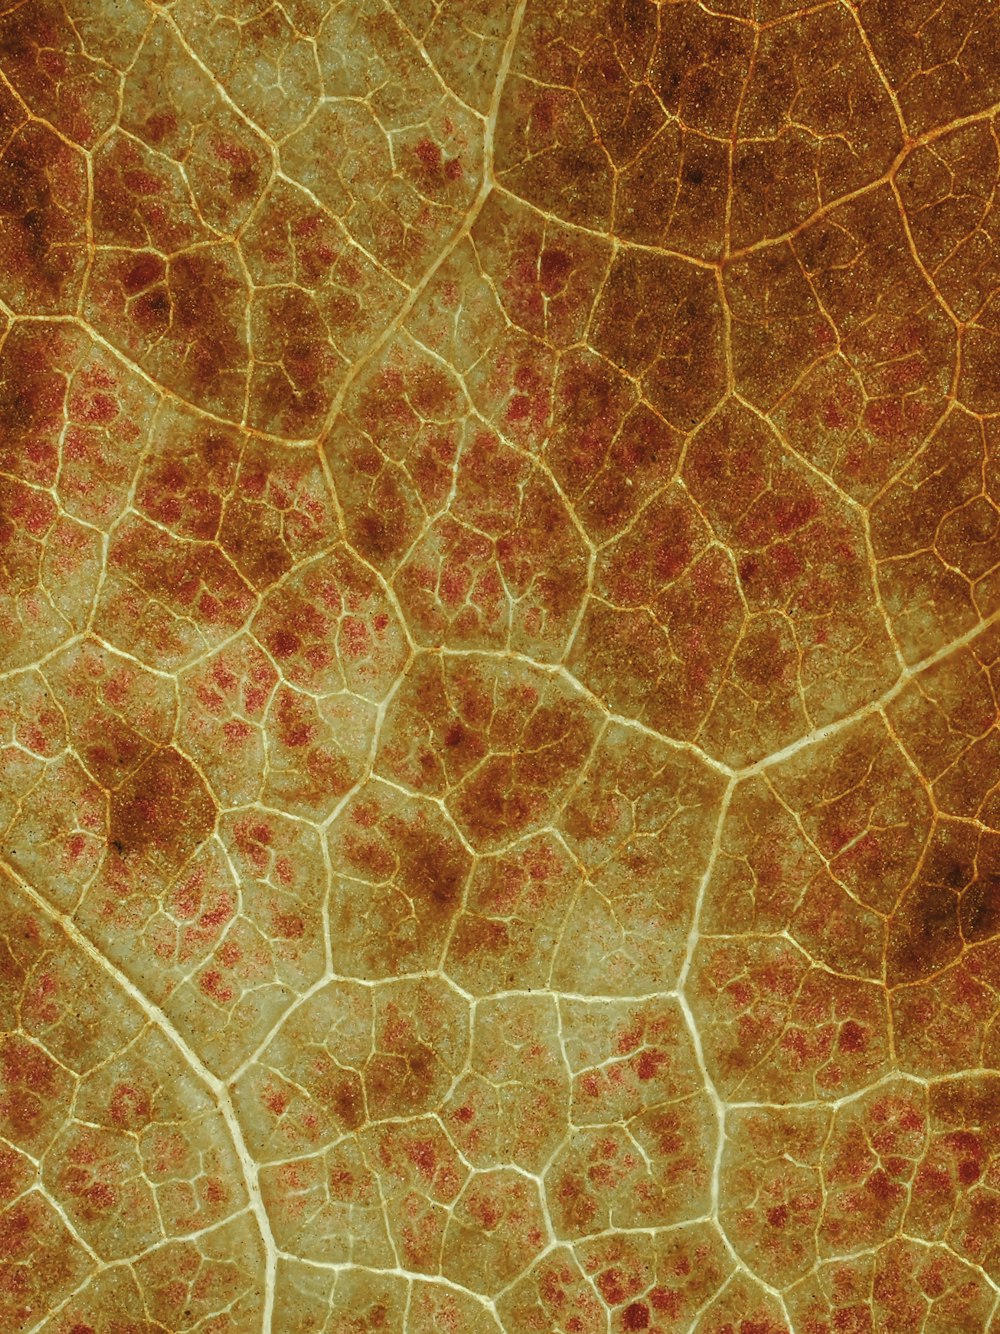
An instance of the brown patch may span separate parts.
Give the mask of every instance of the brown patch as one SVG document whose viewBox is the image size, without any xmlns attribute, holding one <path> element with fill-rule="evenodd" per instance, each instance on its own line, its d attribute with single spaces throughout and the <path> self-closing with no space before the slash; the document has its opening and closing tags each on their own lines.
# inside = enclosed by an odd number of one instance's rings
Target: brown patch
<svg viewBox="0 0 1000 1334">
<path fill-rule="evenodd" d="M 0 292 L 15 308 L 69 314 L 77 297 L 84 264 L 82 222 L 86 206 L 86 180 L 82 157 L 44 126 L 30 123 L 8 142 L 0 160 Z"/>
<path fill-rule="evenodd" d="M 145 857 L 167 868 L 179 868 L 214 828 L 216 814 L 214 804 L 201 777 L 190 761 L 171 747 L 155 751 L 112 795 L 109 840 L 121 858 Z"/>
</svg>

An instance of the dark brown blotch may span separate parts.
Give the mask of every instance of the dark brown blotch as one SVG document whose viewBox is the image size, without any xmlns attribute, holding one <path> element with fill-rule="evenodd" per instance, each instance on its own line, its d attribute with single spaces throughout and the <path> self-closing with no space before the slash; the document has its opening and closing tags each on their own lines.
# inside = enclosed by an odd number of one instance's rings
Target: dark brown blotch
<svg viewBox="0 0 1000 1334">
<path fill-rule="evenodd" d="M 111 796 L 109 843 L 123 859 L 144 858 L 168 870 L 178 869 L 214 829 L 216 816 L 215 805 L 202 777 L 191 761 L 171 746 L 155 751 Z"/>
<path fill-rule="evenodd" d="M 959 923 L 959 901 L 955 893 L 942 885 L 923 881 L 911 889 L 890 921 L 887 952 L 887 974 L 890 985 L 916 981 L 927 977 L 954 961 L 961 953 L 963 945 Z"/>
<path fill-rule="evenodd" d="M 28 302 L 34 314 L 37 307 L 68 313 L 74 306 L 83 264 L 83 218 L 87 209 L 83 158 L 47 128 L 31 123 L 13 137 L 0 160 L 0 278 L 3 297 L 17 305 Z"/>
</svg>

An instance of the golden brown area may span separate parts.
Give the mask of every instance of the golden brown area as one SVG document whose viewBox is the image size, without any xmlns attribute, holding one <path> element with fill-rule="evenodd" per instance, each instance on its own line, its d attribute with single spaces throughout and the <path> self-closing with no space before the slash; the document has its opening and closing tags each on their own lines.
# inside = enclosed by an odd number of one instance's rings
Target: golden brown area
<svg viewBox="0 0 1000 1334">
<path fill-rule="evenodd" d="M 0 0 L 0 1333 L 56 1334 L 1000 1334 L 1000 7 L 981 0 Z"/>
</svg>

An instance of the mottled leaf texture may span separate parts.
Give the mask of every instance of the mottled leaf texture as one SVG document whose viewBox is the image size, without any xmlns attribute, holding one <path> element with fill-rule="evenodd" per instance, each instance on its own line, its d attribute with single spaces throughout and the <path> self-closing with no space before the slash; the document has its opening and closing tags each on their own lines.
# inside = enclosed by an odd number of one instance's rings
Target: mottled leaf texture
<svg viewBox="0 0 1000 1334">
<path fill-rule="evenodd" d="M 0 1334 L 1000 1334 L 1000 9 L 995 0 L 0 0 Z"/>
</svg>

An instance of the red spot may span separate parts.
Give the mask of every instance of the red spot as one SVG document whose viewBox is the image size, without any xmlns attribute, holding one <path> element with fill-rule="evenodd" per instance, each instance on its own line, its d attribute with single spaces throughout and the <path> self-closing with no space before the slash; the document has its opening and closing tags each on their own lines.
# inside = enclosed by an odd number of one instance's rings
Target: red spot
<svg viewBox="0 0 1000 1334">
<path fill-rule="evenodd" d="M 774 518 L 778 529 L 783 535 L 787 535 L 802 527 L 818 514 L 820 507 L 818 499 L 814 496 L 810 495 L 791 502 L 786 501 L 776 505 Z"/>
<path fill-rule="evenodd" d="M 453 1117 L 465 1125 L 474 1118 L 475 1113 L 473 1108 L 466 1105 L 455 1110 Z"/>
<path fill-rule="evenodd" d="M 623 1329 L 629 1331 L 637 1331 L 646 1329 L 649 1325 L 649 1310 L 645 1303 L 633 1302 L 623 1311 L 622 1323 Z"/>
<path fill-rule="evenodd" d="M 681 1295 L 677 1290 L 660 1287 L 655 1287 L 649 1295 L 654 1310 L 665 1315 L 669 1318 L 675 1318 L 679 1315 L 682 1303 Z"/>
<path fill-rule="evenodd" d="M 467 598 L 471 584 L 471 580 L 467 569 L 460 567 L 450 567 L 443 570 L 440 577 L 440 596 L 447 607 L 456 607 Z"/>
<path fill-rule="evenodd" d="M 272 839 L 272 832 L 268 825 L 262 823 L 243 823 L 237 827 L 237 837 L 241 847 L 245 850 L 254 844 L 269 846 Z"/>
<path fill-rule="evenodd" d="M 175 890 L 172 897 L 172 911 L 175 916 L 185 920 L 193 918 L 199 910 L 201 903 L 200 877 L 196 876 Z"/>
<path fill-rule="evenodd" d="M 223 605 L 220 599 L 209 593 L 205 592 L 198 599 L 198 610 L 203 617 L 210 621 L 217 621 L 223 609 Z"/>
<path fill-rule="evenodd" d="M 833 1328 L 843 1334 L 864 1334 L 871 1329 L 870 1313 L 868 1308 L 856 1307 L 838 1309 L 833 1315 Z"/>
<path fill-rule="evenodd" d="M 161 279 L 163 272 L 163 263 L 158 257 L 150 255 L 140 256 L 122 278 L 122 284 L 127 294 L 132 296 L 145 289 Z"/>
<path fill-rule="evenodd" d="M 618 1269 L 612 1268 L 603 1272 L 596 1280 L 596 1285 L 602 1296 L 608 1304 L 613 1305 L 620 1304 L 628 1296 L 628 1290 L 625 1284 L 623 1276 Z"/>
<path fill-rule="evenodd" d="M 572 269 L 572 262 L 569 256 L 562 251 L 555 249 L 547 249 L 541 254 L 539 266 L 542 290 L 549 296 L 563 287 Z"/>
<path fill-rule="evenodd" d="M 208 970 L 199 977 L 199 986 L 203 993 L 220 1003 L 225 1004 L 232 1000 L 234 994 L 232 989 L 224 984 L 221 974 L 216 970 Z"/>
<path fill-rule="evenodd" d="M 284 939 L 299 939 L 304 935 L 305 927 L 302 917 L 289 913 L 281 913 L 276 915 L 274 922 L 276 934 Z"/>
<path fill-rule="evenodd" d="M 308 237 L 314 235 L 318 231 L 322 221 L 322 215 L 318 213 L 314 213 L 302 216 L 292 224 L 292 233 L 298 236 Z"/>
<path fill-rule="evenodd" d="M 204 913 L 200 919 L 200 925 L 208 927 L 215 927 L 227 921 L 232 913 L 233 906 L 232 901 L 227 895 L 223 895 L 214 908 Z"/>
<path fill-rule="evenodd" d="M 130 192 L 145 197 L 155 196 L 163 192 L 163 182 L 154 173 L 139 169 L 133 169 L 123 172 L 122 177 L 123 184 Z"/>
<path fill-rule="evenodd" d="M 289 722 L 287 712 L 283 710 L 284 716 L 280 717 L 281 729 L 280 734 L 282 742 L 290 748 L 299 748 L 310 745 L 317 735 L 318 727 L 314 724 L 302 722 Z"/>
<path fill-rule="evenodd" d="M 219 140 L 214 145 L 216 156 L 221 160 L 243 171 L 249 170 L 252 165 L 253 161 L 250 151 L 241 144 Z"/>
<path fill-rule="evenodd" d="M 766 1217 L 770 1226 L 777 1228 L 784 1227 L 788 1220 L 789 1215 L 789 1211 L 786 1205 L 778 1205 L 767 1210 Z"/>
<path fill-rule="evenodd" d="M 346 617 L 342 626 L 342 638 L 344 650 L 349 657 L 354 658 L 360 657 L 370 651 L 370 635 L 367 627 L 364 622 L 354 617 Z"/>
<path fill-rule="evenodd" d="M 93 1184 L 86 1192 L 87 1200 L 97 1208 L 104 1209 L 112 1208 L 117 1202 L 117 1193 L 107 1183 L 99 1182 Z"/>
<path fill-rule="evenodd" d="M 960 1182 L 964 1185 L 970 1185 L 979 1179 L 982 1173 L 982 1163 L 969 1159 L 961 1162 L 958 1168 L 958 1174 Z"/>
<path fill-rule="evenodd" d="M 245 692 L 245 701 L 247 710 L 252 713 L 259 711 L 265 701 L 268 691 L 260 687 L 249 687 Z"/>
<path fill-rule="evenodd" d="M 82 422 L 86 424 L 106 424 L 115 418 L 119 413 L 120 409 L 118 403 L 108 394 L 98 392 L 93 394 L 85 404 L 75 405 L 74 415 Z"/>
<path fill-rule="evenodd" d="M 738 572 L 740 580 L 744 584 L 751 583 L 759 568 L 759 563 L 756 557 L 750 556 L 746 556 L 738 563 Z"/>
<path fill-rule="evenodd" d="M 418 1141 L 407 1146 L 406 1152 L 411 1161 L 425 1178 L 432 1179 L 437 1165 L 437 1156 L 433 1144 L 429 1141 Z"/>
<path fill-rule="evenodd" d="M 797 579 L 803 570 L 803 561 L 800 553 L 787 544 L 781 543 L 774 548 L 773 555 L 774 562 L 777 572 L 781 578 L 787 582 Z"/>
<path fill-rule="evenodd" d="M 28 531 L 34 536 L 38 537 L 45 533 L 54 521 L 56 516 L 54 506 L 50 497 L 37 494 L 25 488 L 15 492 L 13 498 L 7 501 L 8 514 L 11 518 L 22 520 Z"/>
<path fill-rule="evenodd" d="M 890 438 L 899 433 L 903 425 L 903 412 L 901 403 L 895 399 L 887 399 L 874 402 L 869 405 L 866 414 L 866 420 L 876 434 L 883 439 Z"/>
<path fill-rule="evenodd" d="M 262 1095 L 262 1100 L 264 1104 L 274 1115 L 279 1116 L 283 1115 L 289 1104 L 289 1096 L 283 1092 L 273 1089 L 265 1089 Z"/>
<path fill-rule="evenodd" d="M 237 684 L 238 678 L 220 658 L 212 667 L 211 674 L 213 681 L 223 690 L 232 690 Z"/>
<path fill-rule="evenodd" d="M 70 860 L 74 862 L 79 860 L 85 849 L 87 840 L 85 835 L 78 833 L 71 836 L 67 844 L 67 854 Z"/>
<path fill-rule="evenodd" d="M 271 636 L 269 646 L 273 654 L 280 659 L 288 658 L 295 654 L 299 649 L 301 642 L 298 636 L 289 630 L 280 629 Z"/>
<path fill-rule="evenodd" d="M 834 399 L 830 398 L 823 403 L 821 414 L 824 425 L 832 429 L 840 429 L 848 425 L 849 417 L 846 411 Z"/>
<path fill-rule="evenodd" d="M 867 1190 L 880 1201 L 886 1201 L 899 1192 L 900 1188 L 895 1186 L 890 1180 L 886 1172 L 882 1169 L 878 1169 L 871 1174 L 866 1183 Z"/>
<path fill-rule="evenodd" d="M 830 828 L 827 832 L 827 836 L 832 852 L 835 854 L 847 843 L 854 837 L 854 831 L 849 827 L 837 825 Z"/>
<path fill-rule="evenodd" d="M 860 1024 L 850 1019 L 841 1028 L 838 1041 L 839 1048 L 843 1051 L 851 1053 L 863 1052 L 867 1048 L 868 1042 L 867 1032 Z"/>
<path fill-rule="evenodd" d="M 793 1052 L 802 1060 L 808 1055 L 809 1046 L 806 1034 L 799 1028 L 791 1028 L 782 1036 L 781 1045 L 786 1051 Z"/>
<path fill-rule="evenodd" d="M 200 705 L 208 712 L 214 714 L 221 713 L 225 702 L 219 693 L 207 685 L 199 684 L 196 688 L 196 692 Z"/>
<path fill-rule="evenodd" d="M 493 1201 L 483 1198 L 478 1198 L 470 1202 L 470 1209 L 485 1232 L 491 1232 L 496 1228 L 502 1218 L 502 1212 Z"/>
<path fill-rule="evenodd" d="M 415 147 L 415 153 L 422 164 L 427 170 L 432 171 L 440 170 L 442 159 L 442 153 L 440 147 L 432 140 L 424 139 Z"/>
<path fill-rule="evenodd" d="M 349 1198 L 353 1192 L 355 1184 L 355 1175 L 345 1168 L 336 1168 L 331 1171 L 329 1178 L 330 1189 L 337 1198 Z"/>
<path fill-rule="evenodd" d="M 379 819 L 379 809 L 376 803 L 359 803 L 353 810 L 351 816 L 353 822 L 364 828 L 371 828 Z"/>
<path fill-rule="evenodd" d="M 925 1164 L 921 1166 L 916 1175 L 914 1185 L 917 1192 L 921 1194 L 944 1194 L 950 1192 L 952 1184 L 948 1173 L 944 1169 Z"/>
<path fill-rule="evenodd" d="M 119 1126 L 131 1125 L 138 1121 L 146 1121 L 150 1115 L 150 1102 L 145 1093 L 125 1083 L 119 1083 L 112 1094 L 110 1106 L 110 1115 L 113 1122 Z"/>
<path fill-rule="evenodd" d="M 638 1077 L 644 1081 L 648 1080 L 654 1077 L 667 1059 L 666 1054 L 659 1050 L 645 1050 L 639 1056 L 635 1066 Z"/>
</svg>

